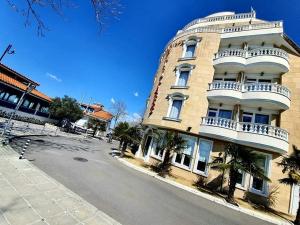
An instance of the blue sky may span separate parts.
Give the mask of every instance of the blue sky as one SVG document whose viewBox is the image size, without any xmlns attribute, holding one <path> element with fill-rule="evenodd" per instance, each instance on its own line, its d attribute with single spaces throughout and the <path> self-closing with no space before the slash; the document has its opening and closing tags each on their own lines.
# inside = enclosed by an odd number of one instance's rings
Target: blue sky
<svg viewBox="0 0 300 225">
<path fill-rule="evenodd" d="M 17 54 L 4 58 L 3 63 L 39 82 L 42 85 L 38 88 L 51 97 L 67 95 L 80 99 L 84 96 L 86 102 L 91 96 L 95 102 L 101 102 L 108 109 L 111 105 L 111 98 L 124 101 L 127 105 L 130 115 L 141 112 L 152 87 L 153 77 L 157 68 L 160 55 L 167 42 L 174 36 L 176 32 L 189 22 L 196 18 L 204 17 L 210 14 L 221 11 L 249 12 L 251 6 L 256 10 L 258 18 L 269 20 L 284 20 L 285 31 L 295 42 L 300 43 L 299 27 L 300 21 L 300 0 L 291 0 L 283 2 L 282 0 L 259 0 L 255 1 L 245 0 L 155 0 L 148 1 L 132 0 L 120 0 L 123 6 L 122 13 L 119 21 L 113 21 L 100 35 L 88 0 L 76 0 L 77 8 L 64 10 L 66 15 L 62 18 L 45 9 L 41 15 L 50 30 L 45 37 L 37 37 L 35 24 L 25 28 L 24 23 L 24 18 L 11 10 L 6 1 L 0 1 L 0 24 L 1 28 L 0 43 L 0 51 L 4 50 L 9 43 L 13 44 Z M 16 3 L 24 0 L 15 0 Z"/>
</svg>

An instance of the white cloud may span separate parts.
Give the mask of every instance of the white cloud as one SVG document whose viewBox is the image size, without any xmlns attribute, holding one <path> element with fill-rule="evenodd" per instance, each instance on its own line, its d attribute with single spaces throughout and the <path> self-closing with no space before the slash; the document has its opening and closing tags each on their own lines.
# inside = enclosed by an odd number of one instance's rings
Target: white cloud
<svg viewBox="0 0 300 225">
<path fill-rule="evenodd" d="M 135 92 L 133 93 L 135 97 L 138 97 L 139 95 L 139 93 L 137 92 Z"/>
<path fill-rule="evenodd" d="M 52 74 L 47 72 L 46 75 L 47 76 L 54 80 L 58 82 L 63 82 L 61 81 L 63 80 L 58 77 Z"/>
<path fill-rule="evenodd" d="M 114 103 L 116 102 L 114 98 L 111 98 L 110 100 L 112 104 L 116 104 Z"/>
</svg>

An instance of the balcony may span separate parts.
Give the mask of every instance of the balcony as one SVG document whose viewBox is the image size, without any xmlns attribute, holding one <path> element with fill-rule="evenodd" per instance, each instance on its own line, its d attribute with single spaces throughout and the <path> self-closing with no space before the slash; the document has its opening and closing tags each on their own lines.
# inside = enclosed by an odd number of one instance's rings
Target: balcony
<svg viewBox="0 0 300 225">
<path fill-rule="evenodd" d="M 263 149 L 282 154 L 287 153 L 289 145 L 288 142 L 288 132 L 283 129 L 269 125 L 264 124 L 250 123 L 239 122 L 232 120 L 222 118 L 214 117 L 203 117 L 200 127 L 200 134 L 204 136 L 233 142 L 251 147 Z"/>
<path fill-rule="evenodd" d="M 226 49 L 219 52 L 215 54 L 214 62 L 213 63 L 215 68 L 221 71 L 244 71 L 258 73 L 262 71 L 269 73 L 285 73 L 289 71 L 289 67 L 288 54 L 284 50 L 277 48 L 257 48 L 249 51 L 242 49 Z"/>
<path fill-rule="evenodd" d="M 290 93 L 289 89 L 281 85 L 272 83 L 243 83 L 227 81 L 216 81 L 209 84 L 209 87 L 207 95 L 209 100 L 216 102 L 221 102 L 229 104 L 241 104 L 246 105 L 251 107 L 255 107 L 263 105 L 265 108 L 277 110 L 285 110 L 289 109 L 291 100 L 290 99 Z"/>
</svg>

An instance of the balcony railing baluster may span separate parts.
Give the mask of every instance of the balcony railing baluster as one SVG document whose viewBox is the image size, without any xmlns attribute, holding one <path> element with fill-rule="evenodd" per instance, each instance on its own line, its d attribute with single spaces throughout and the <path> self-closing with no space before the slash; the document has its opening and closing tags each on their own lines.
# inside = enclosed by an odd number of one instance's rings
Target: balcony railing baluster
<svg viewBox="0 0 300 225">
<path fill-rule="evenodd" d="M 286 141 L 288 141 L 288 132 L 285 130 L 278 127 L 270 126 L 272 125 L 253 123 L 239 122 L 232 120 L 224 118 L 214 117 L 204 117 L 203 116 L 201 125 L 211 126 L 215 126 L 228 129 L 233 130 L 240 132 L 251 133 L 273 137 Z"/>
<path fill-rule="evenodd" d="M 209 90 L 233 90 L 247 92 L 255 92 L 259 91 L 266 92 L 272 92 L 284 95 L 288 98 L 290 98 L 290 93 L 289 89 L 285 87 L 278 84 L 270 83 L 247 83 L 243 84 L 238 82 L 228 81 L 215 81 L 209 84 Z"/>
</svg>

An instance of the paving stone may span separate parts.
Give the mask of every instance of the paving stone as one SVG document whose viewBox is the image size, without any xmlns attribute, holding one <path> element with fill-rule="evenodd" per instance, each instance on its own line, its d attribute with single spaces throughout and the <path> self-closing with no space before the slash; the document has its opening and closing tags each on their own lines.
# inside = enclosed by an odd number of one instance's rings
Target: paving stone
<svg viewBox="0 0 300 225">
<path fill-rule="evenodd" d="M 52 202 L 53 203 L 49 203 L 42 205 L 41 205 L 38 207 L 34 207 L 34 208 L 38 213 L 41 217 L 48 219 L 53 217 L 59 214 L 63 214 L 61 213 L 64 212 L 62 208 L 59 207 L 56 203 Z"/>
<path fill-rule="evenodd" d="M 81 207 L 71 211 L 70 214 L 74 216 L 74 217 L 80 221 L 83 221 L 93 217 L 93 215 L 94 217 L 97 211 L 97 209 L 93 207 L 89 207 L 85 205 Z"/>
<path fill-rule="evenodd" d="M 8 223 L 1 212 L 0 213 L 0 225 L 10 225 Z"/>
<path fill-rule="evenodd" d="M 41 192 L 35 187 L 37 186 L 30 184 L 26 184 L 22 186 L 15 186 L 16 191 L 22 196 L 32 195 L 32 193 L 37 193 Z"/>
<path fill-rule="evenodd" d="M 32 193 L 31 195 L 25 196 L 24 197 L 29 203 L 31 205 L 35 208 L 48 204 L 52 204 L 53 202 L 53 200 L 49 199 L 47 196 L 42 193 L 36 193 L 38 194 Z"/>
<path fill-rule="evenodd" d="M 11 225 L 23 225 L 27 224 L 32 223 L 41 219 L 31 208 L 20 208 L 18 209 L 11 209 L 4 212 L 4 215 L 7 219 Z"/>
<path fill-rule="evenodd" d="M 59 205 L 61 207 L 66 210 L 71 211 L 74 209 L 78 208 L 82 206 L 84 202 L 81 200 L 70 197 L 69 197 L 61 199 L 57 202 Z"/>
<path fill-rule="evenodd" d="M 44 192 L 47 191 L 53 190 L 57 188 L 57 184 L 56 184 L 52 182 L 47 182 L 49 183 L 37 184 L 36 187 L 37 189 Z"/>
<path fill-rule="evenodd" d="M 56 200 L 56 201 L 61 199 L 64 198 L 69 197 L 69 195 L 64 191 L 60 189 L 53 189 L 55 190 L 51 190 L 44 193 L 47 197 L 51 199 Z"/>
<path fill-rule="evenodd" d="M 47 220 L 45 221 L 51 225 L 73 225 L 78 224 L 78 221 L 71 216 L 67 214 L 61 214 L 63 215 L 56 216 L 49 219 L 45 219 Z"/>
<path fill-rule="evenodd" d="M 0 179 L 0 189 L 1 189 L 5 187 L 10 186 L 10 185 L 7 180 L 3 179 Z"/>
</svg>

